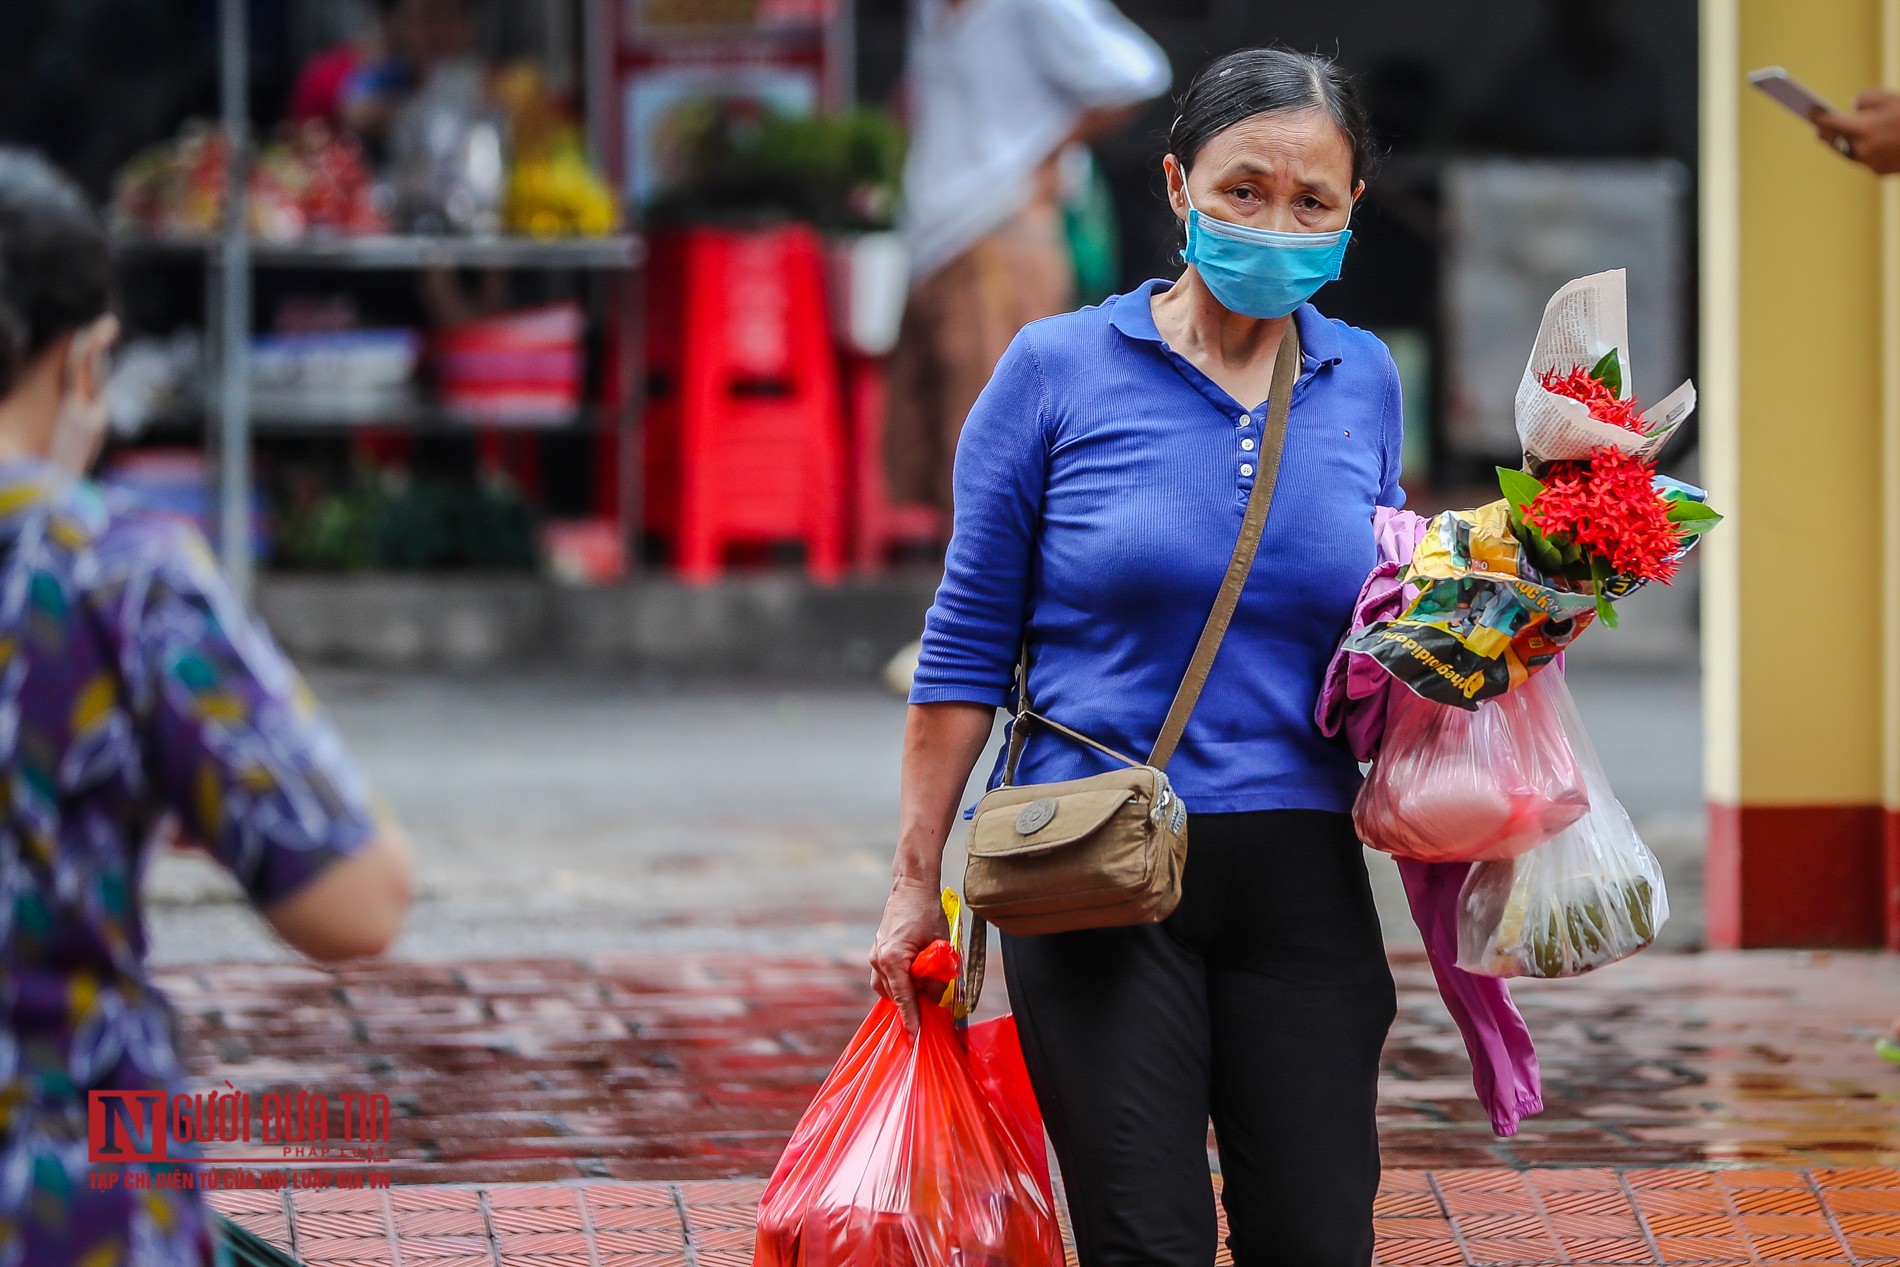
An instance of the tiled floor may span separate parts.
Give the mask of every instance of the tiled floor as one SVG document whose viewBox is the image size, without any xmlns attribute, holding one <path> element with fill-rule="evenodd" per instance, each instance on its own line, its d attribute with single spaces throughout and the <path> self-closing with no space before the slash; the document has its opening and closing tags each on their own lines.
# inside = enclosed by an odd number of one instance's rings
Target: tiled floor
<svg viewBox="0 0 1900 1267">
<path fill-rule="evenodd" d="M 1379 1263 L 1487 1267 L 1508 1264 L 1900 1264 L 1900 1170 L 1868 1167 L 1801 1170 L 1591 1169 L 1388 1170 L 1375 1210 Z M 750 1181 L 663 1184 L 585 1181 L 568 1184 L 400 1187 L 382 1192 L 216 1193 L 213 1203 L 253 1230 L 300 1255 L 312 1267 L 734 1267 L 751 1263 L 754 1214 L 762 1183 Z"/>
<path fill-rule="evenodd" d="M 860 963 L 823 958 L 769 960 L 729 955 L 363 964 L 336 971 L 297 966 L 207 966 L 162 977 L 182 1016 L 187 1066 L 207 1089 L 229 1080 L 253 1094 L 304 1090 L 337 1092 L 378 1090 L 391 1096 L 393 1182 L 509 1182 L 593 1178 L 677 1181 L 766 1175 L 813 1090 L 864 1016 L 869 997 Z M 1385 1050 L 1380 1119 L 1384 1163 L 1393 1167 L 1655 1166 L 1693 1163 L 1813 1166 L 1900 1165 L 1900 1071 L 1873 1058 L 1868 1045 L 1900 1008 L 1900 955 L 1747 952 L 1697 955 L 1646 954 L 1574 981 L 1524 983 L 1514 990 L 1538 1044 L 1547 1108 L 1510 1139 L 1495 1138 L 1473 1095 L 1467 1056 L 1419 958 L 1395 958 L 1402 1008 Z"/>
<path fill-rule="evenodd" d="M 867 1008 L 863 969 L 855 961 L 702 955 L 355 965 L 341 971 L 252 965 L 187 968 L 164 978 L 182 1016 L 188 1066 L 207 1089 L 228 1080 L 250 1093 L 384 1091 L 394 1107 L 389 1190 L 213 1191 L 212 1202 L 315 1267 L 716 1267 L 750 1263 L 757 1196 L 791 1126 Z M 1548 1109 L 1508 1140 L 1495 1137 L 1472 1095 L 1468 1059 L 1419 958 L 1395 958 L 1402 1008 L 1384 1054 L 1380 1122 L 1385 1178 L 1376 1209 L 1380 1264 L 1900 1264 L 1900 1073 L 1867 1050 L 1900 1004 L 1900 956 L 1751 952 L 1745 954 L 1647 955 L 1575 981 L 1521 984 L 1514 990 L 1538 1043 Z"/>
</svg>

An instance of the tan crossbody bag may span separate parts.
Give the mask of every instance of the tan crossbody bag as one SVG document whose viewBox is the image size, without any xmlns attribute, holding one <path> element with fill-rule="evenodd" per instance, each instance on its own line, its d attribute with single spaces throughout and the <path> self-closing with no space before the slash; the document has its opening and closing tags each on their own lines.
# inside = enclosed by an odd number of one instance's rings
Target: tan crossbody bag
<svg viewBox="0 0 1900 1267">
<path fill-rule="evenodd" d="M 1027 689 L 1027 646 L 1017 668 L 1018 709 L 1011 729 L 1002 785 L 986 794 L 975 808 L 967 849 L 963 904 L 973 913 L 961 991 L 968 1006 L 974 1007 L 982 986 L 987 922 L 1014 936 L 1159 922 L 1179 905 L 1187 846 L 1187 811 L 1164 773 L 1198 700 L 1251 569 L 1271 502 L 1285 441 L 1286 423 L 1300 355 L 1297 331 L 1289 321 L 1276 358 L 1256 480 L 1227 572 L 1148 761 L 1140 762 L 1032 710 Z M 1030 724 L 1039 724 L 1108 755 L 1128 768 L 1057 783 L 1014 785 L 1016 771 Z"/>
</svg>

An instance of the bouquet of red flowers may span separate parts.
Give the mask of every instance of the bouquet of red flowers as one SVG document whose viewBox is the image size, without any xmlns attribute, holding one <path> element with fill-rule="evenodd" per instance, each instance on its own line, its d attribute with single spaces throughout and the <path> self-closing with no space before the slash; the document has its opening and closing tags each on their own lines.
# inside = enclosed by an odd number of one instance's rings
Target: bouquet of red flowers
<svg viewBox="0 0 1900 1267">
<path fill-rule="evenodd" d="M 1698 536 L 1722 518 L 1705 504 L 1703 490 L 1658 475 L 1649 457 L 1612 445 L 1598 445 L 1584 458 L 1543 462 L 1542 477 L 1500 467 L 1500 485 L 1508 504 L 1511 529 L 1536 569 L 1549 578 L 1592 584 L 1598 613 L 1611 628 L 1616 622 L 1611 601 L 1650 581 L 1671 582 L 1680 560 Z M 1539 380 L 1546 391 L 1582 403 L 1593 419 L 1642 435 L 1647 433 L 1643 410 L 1634 395 L 1623 396 L 1620 361 L 1614 348 L 1593 366 L 1544 371 Z"/>
</svg>

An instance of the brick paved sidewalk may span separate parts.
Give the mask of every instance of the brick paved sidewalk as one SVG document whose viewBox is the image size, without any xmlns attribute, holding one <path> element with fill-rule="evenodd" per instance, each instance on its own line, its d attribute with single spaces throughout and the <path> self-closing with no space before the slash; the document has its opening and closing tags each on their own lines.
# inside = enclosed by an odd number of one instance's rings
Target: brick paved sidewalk
<svg viewBox="0 0 1900 1267">
<path fill-rule="evenodd" d="M 393 1191 L 216 1192 L 213 1200 L 316 1265 L 425 1263 L 432 1267 L 662 1267 L 750 1262 L 752 1204 L 786 1136 L 869 1003 L 862 965 L 842 959 L 605 955 L 576 959 L 364 964 L 333 971 L 301 966 L 201 966 L 161 978 L 182 1014 L 186 1064 L 206 1087 L 230 1081 L 246 1091 L 384 1091 L 392 1108 Z M 1900 959 L 1872 954 L 1645 954 L 1577 981 L 1521 984 L 1515 991 L 1538 1043 L 1548 1108 L 1510 1139 L 1495 1139 L 1472 1093 L 1463 1047 L 1419 957 L 1395 957 L 1402 1009 L 1385 1052 L 1380 1115 L 1385 1185 L 1380 1201 L 1381 1263 L 1900 1262 L 1900 1073 L 1867 1049 L 1900 1004 Z"/>
<path fill-rule="evenodd" d="M 1375 1208 L 1378 1264 L 1495 1267 L 1520 1264 L 1704 1264 L 1725 1267 L 1747 1264 L 1900 1264 L 1900 1170 L 1868 1167 L 1801 1169 L 1475 1169 L 1387 1171 Z M 379 1192 L 213 1193 L 211 1202 L 245 1226 L 298 1254 L 312 1267 L 738 1267 L 750 1264 L 760 1181 L 703 1181 L 678 1184 L 579 1181 L 567 1184 L 426 1185 Z M 1215 1262 L 1231 1262 L 1223 1248 Z"/>
<path fill-rule="evenodd" d="M 209 1088 L 228 1080 L 257 1097 L 268 1091 L 382 1091 L 392 1099 L 393 1182 L 512 1182 L 586 1178 L 681 1180 L 765 1176 L 811 1095 L 871 1002 L 861 964 L 823 957 L 781 961 L 707 955 L 355 965 L 338 971 L 291 965 L 208 966 L 160 976 L 182 1015 L 185 1066 Z M 1380 1117 L 1384 1163 L 1397 1167 L 1725 1164 L 1805 1166 L 1900 1165 L 1900 1071 L 1873 1058 L 1869 1045 L 1900 1007 L 1900 956 L 1745 952 L 1695 955 L 1646 954 L 1574 981 L 1520 983 L 1514 991 L 1538 1045 L 1547 1108 L 1509 1139 L 1495 1139 L 1471 1089 L 1468 1058 L 1419 956 L 1395 957 L 1401 1011 L 1385 1050 Z M 985 1002 L 1003 1003 L 1000 981 Z"/>
</svg>

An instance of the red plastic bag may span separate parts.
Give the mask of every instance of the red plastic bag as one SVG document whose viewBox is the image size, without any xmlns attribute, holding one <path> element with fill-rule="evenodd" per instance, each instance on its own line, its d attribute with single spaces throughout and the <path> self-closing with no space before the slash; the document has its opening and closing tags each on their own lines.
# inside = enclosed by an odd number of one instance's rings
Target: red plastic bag
<svg viewBox="0 0 1900 1267">
<path fill-rule="evenodd" d="M 1400 686 L 1391 691 L 1384 742 L 1352 810 L 1360 840 L 1379 851 L 1423 862 L 1502 861 L 1536 848 L 1584 816 L 1591 806 L 1584 779 L 1555 705 L 1555 693 L 1567 690 L 1558 671 L 1550 666 L 1503 695 L 1483 702 L 1475 711 L 1437 703 Z"/>
<path fill-rule="evenodd" d="M 1040 1189 L 1047 1194 L 1051 1189 L 1043 1122 L 1025 1064 L 1013 1014 L 967 1026 L 965 1040 L 972 1074 L 992 1109 L 1028 1161 Z"/>
<path fill-rule="evenodd" d="M 920 998 L 921 1030 L 913 1043 L 894 1004 L 880 999 L 797 1126 L 761 1200 L 753 1267 L 1062 1267 L 1064 1257 L 1041 1142 L 1041 1123 L 1021 1067 L 1021 1055 L 1007 1050 L 1014 1031 L 991 1022 L 977 1027 L 980 1076 L 947 1008 L 932 1000 L 928 985 Z M 957 954 L 941 940 L 924 949 L 913 965 L 913 974 L 942 986 L 955 978 Z M 1005 1097 L 1004 1107 L 991 1101 L 985 1084 Z"/>
</svg>

